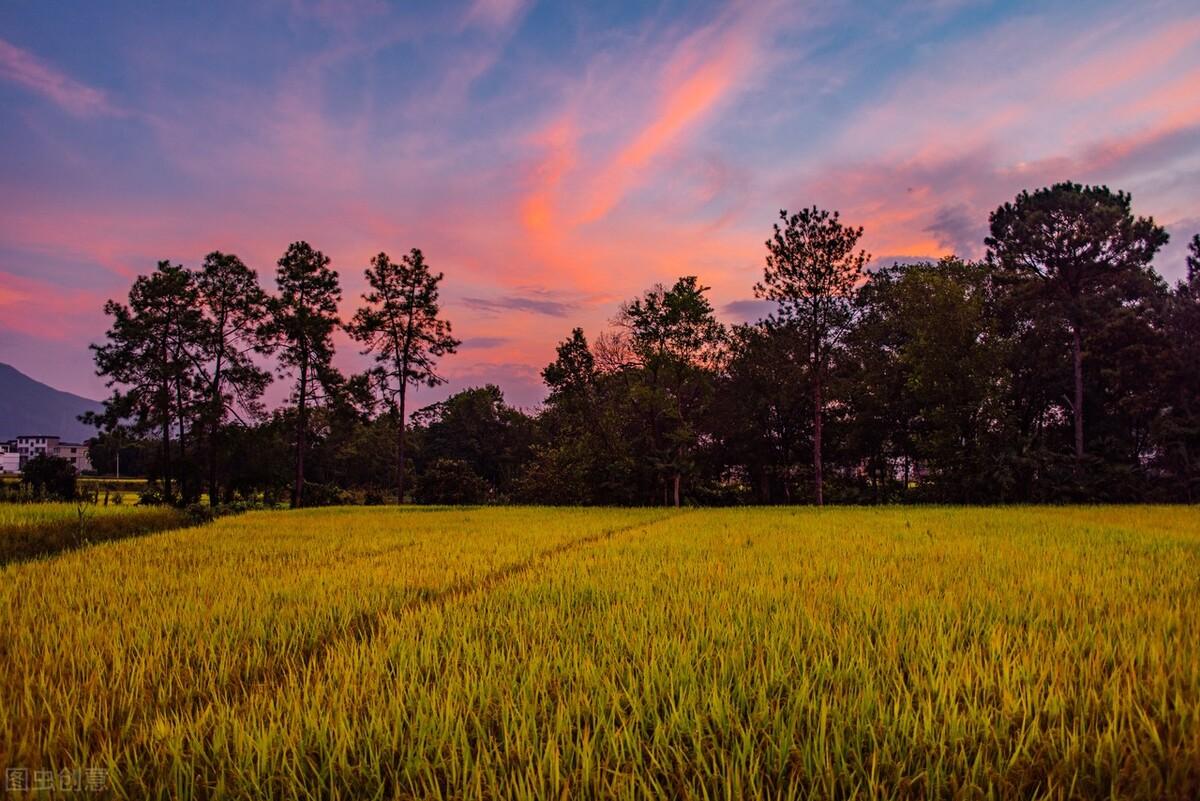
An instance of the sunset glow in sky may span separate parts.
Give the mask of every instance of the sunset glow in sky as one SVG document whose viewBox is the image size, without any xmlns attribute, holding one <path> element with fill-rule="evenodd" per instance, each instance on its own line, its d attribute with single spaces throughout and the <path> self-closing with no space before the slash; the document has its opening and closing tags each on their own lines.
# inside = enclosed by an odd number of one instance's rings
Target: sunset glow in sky
<svg viewBox="0 0 1200 801">
<path fill-rule="evenodd" d="M 15 1 L 0 4 L 0 360 L 54 386 L 98 398 L 105 395 L 86 348 L 107 329 L 101 306 L 162 258 L 194 266 L 214 248 L 239 254 L 270 287 L 276 260 L 290 242 L 302 238 L 331 256 L 343 279 L 345 317 L 353 313 L 370 255 L 420 247 L 443 280 L 444 308 L 464 346 L 442 364 L 450 386 L 417 396 L 422 404 L 468 385 L 498 382 L 512 403 L 529 406 L 542 399 L 539 372 L 575 324 L 594 338 L 625 299 L 681 275 L 698 274 L 727 322 L 758 317 L 751 287 L 761 273 L 765 241 L 778 210 L 817 204 L 866 229 L 864 245 L 878 259 L 981 254 L 988 212 L 1020 191 L 1068 179 L 1129 190 L 1137 213 L 1153 215 L 1173 236 L 1157 267 L 1172 282 L 1183 275 L 1185 241 L 1200 230 L 1200 5 L 1189 3 L 1024 3 L 939 0 L 869 4 L 757 2 L 564 3 L 481 0 L 466 5 L 335 0 L 174 4 Z M 352 343 L 341 337 L 339 363 L 348 371 L 364 365 Z"/>
</svg>

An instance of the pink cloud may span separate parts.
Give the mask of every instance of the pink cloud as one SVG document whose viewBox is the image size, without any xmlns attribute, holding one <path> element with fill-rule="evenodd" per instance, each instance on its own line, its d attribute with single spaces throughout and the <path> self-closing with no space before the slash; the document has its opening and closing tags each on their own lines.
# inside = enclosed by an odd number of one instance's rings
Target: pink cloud
<svg viewBox="0 0 1200 801">
<path fill-rule="evenodd" d="M 718 305 L 749 297 L 776 208 L 816 204 L 841 210 L 847 222 L 866 226 L 866 247 L 877 255 L 979 255 L 988 212 L 1020 190 L 1070 178 L 1133 189 L 1138 210 L 1171 220 L 1196 216 L 1194 186 L 1185 167 L 1195 155 L 1200 115 L 1193 27 L 1148 19 L 1100 25 L 1064 42 L 1040 20 L 1017 22 L 940 50 L 873 96 L 869 103 L 812 134 L 795 134 L 785 108 L 806 87 L 853 86 L 852 73 L 830 79 L 810 64 L 781 64 L 773 41 L 781 14 L 735 3 L 716 22 L 697 29 L 650 27 L 595 49 L 580 69 L 557 72 L 526 63 L 510 95 L 482 101 L 515 111 L 482 142 L 461 130 L 480 116 L 471 87 L 496 61 L 522 6 L 500 0 L 439 18 L 451 31 L 472 26 L 469 47 L 448 55 L 418 90 L 421 101 L 390 109 L 364 87 L 362 102 L 329 107 L 329 74 L 413 32 L 369 8 L 325 50 L 300 56 L 278 80 L 263 88 L 229 84 L 198 95 L 153 97 L 155 143 L 187 189 L 166 200 L 126 194 L 104 199 L 50 195 L 37 186 L 6 186 L 17 202 L 0 217 L 0 241 L 15 249 L 72 256 L 110 274 L 100 282 L 117 298 L 160 257 L 193 264 L 214 247 L 240 253 L 270 285 L 275 260 L 291 240 L 305 238 L 331 255 L 343 279 L 346 316 L 358 302 L 366 260 L 382 248 L 395 255 L 420 246 L 435 269 L 445 272 L 444 307 L 457 335 L 477 345 L 442 365 L 455 384 L 517 381 L 525 397 L 536 395 L 537 370 L 553 357 L 554 344 L 578 324 L 594 337 L 623 301 L 656 282 L 697 273 Z M 1108 85 L 1096 66 L 1069 71 L 1093 51 L 1127 53 Z M 19 293 L 57 293 L 9 277 L 0 281 L 0 306 L 7 322 Z M 94 304 L 81 343 L 103 332 L 99 294 L 73 299 L 58 314 Z M 301 6 L 304 20 L 334 26 L 344 5 Z M 354 344 L 340 338 L 339 359 L 349 370 L 361 365 Z M 38 321 L 27 315 L 18 324 L 33 331 Z"/>
<path fill-rule="evenodd" d="M 105 299 L 98 293 L 72 289 L 20 276 L 0 269 L 0 330 L 15 332 L 47 340 L 63 342 L 98 336 L 104 332 L 96 330 L 97 320 L 102 317 L 101 308 Z"/>
<path fill-rule="evenodd" d="M 591 197 L 580 221 L 593 222 L 608 214 L 630 188 L 644 178 L 650 163 L 713 110 L 739 83 L 752 66 L 755 49 L 754 32 L 751 26 L 743 25 L 720 35 L 708 30 L 685 41 L 664 68 L 659 91 L 646 122 L 634 133 L 611 159 L 599 167 L 591 182 Z"/>
<path fill-rule="evenodd" d="M 1056 81 L 1055 90 L 1060 96 L 1076 98 L 1098 95 L 1110 95 L 1119 88 L 1150 78 L 1159 78 L 1162 70 L 1168 67 L 1175 58 L 1200 46 L 1200 19 L 1173 21 L 1126 42 L 1122 42 L 1115 48 L 1105 47 L 1102 51 L 1063 73 Z"/>
<path fill-rule="evenodd" d="M 464 18 L 464 26 L 476 25 L 492 29 L 504 28 L 517 18 L 526 5 L 525 0 L 474 0 Z"/>
<path fill-rule="evenodd" d="M 73 115 L 84 117 L 120 113 L 109 101 L 104 92 L 76 80 L 40 60 L 31 53 L 0 38 L 0 77 L 24 87 L 48 99 Z"/>
</svg>

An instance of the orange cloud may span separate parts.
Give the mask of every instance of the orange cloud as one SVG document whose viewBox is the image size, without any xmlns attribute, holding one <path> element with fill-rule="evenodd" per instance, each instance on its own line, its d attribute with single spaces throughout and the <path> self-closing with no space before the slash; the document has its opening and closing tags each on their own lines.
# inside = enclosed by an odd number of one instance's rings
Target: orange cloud
<svg viewBox="0 0 1200 801">
<path fill-rule="evenodd" d="M 649 121 L 593 178 L 591 200 L 581 219 L 585 224 L 604 217 L 639 178 L 639 172 L 645 169 L 653 159 L 678 140 L 685 131 L 704 117 L 725 97 L 749 68 L 753 51 L 746 30 L 735 30 L 713 44 L 704 36 L 688 41 L 666 70 L 657 101 Z"/>
<path fill-rule="evenodd" d="M 545 129 L 535 134 L 532 140 L 546 151 L 544 157 L 531 170 L 530 178 L 533 188 L 521 202 L 521 218 L 527 230 L 536 237 L 545 237 L 551 234 L 556 216 L 555 208 L 557 191 L 564 177 L 576 165 L 577 157 L 575 148 L 576 134 L 574 121 L 565 116 L 554 121 Z"/>
<path fill-rule="evenodd" d="M 1110 93 L 1118 88 L 1144 78 L 1156 75 L 1177 56 L 1200 46 L 1200 19 L 1174 21 L 1155 30 L 1148 35 L 1126 46 L 1121 46 L 1115 51 L 1106 47 L 1101 54 L 1070 70 L 1056 83 L 1059 95 L 1074 98 Z"/>
</svg>

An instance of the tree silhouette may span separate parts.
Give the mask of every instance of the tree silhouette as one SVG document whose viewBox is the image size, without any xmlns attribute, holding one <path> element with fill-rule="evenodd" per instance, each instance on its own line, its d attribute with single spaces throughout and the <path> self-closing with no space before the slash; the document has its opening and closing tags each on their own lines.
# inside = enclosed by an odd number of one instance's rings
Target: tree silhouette
<svg viewBox="0 0 1200 801">
<path fill-rule="evenodd" d="M 396 414 L 397 428 L 398 500 L 402 505 L 405 496 L 406 404 L 407 389 L 410 385 L 423 384 L 431 388 L 445 382 L 435 371 L 438 357 L 455 352 L 460 341 L 451 336 L 451 323 L 439 318 L 438 285 L 444 275 L 431 273 L 420 250 L 415 248 L 398 263 L 392 262 L 385 252 L 375 256 L 365 274 L 371 290 L 362 296 L 367 305 L 359 309 L 346 328 L 352 337 L 364 345 L 363 355 L 373 354 L 377 365 L 372 372 L 375 386 Z"/>
<path fill-rule="evenodd" d="M 159 432 L 165 495 L 173 500 L 172 429 L 176 428 L 181 458 L 186 450 L 186 437 L 198 381 L 196 366 L 198 361 L 197 346 L 202 339 L 203 322 L 196 286 L 192 274 L 181 266 L 161 260 L 152 274 L 138 277 L 129 291 L 128 306 L 109 299 L 103 310 L 113 319 L 105 344 L 92 346 L 98 375 L 106 378 L 107 385 L 118 389 L 107 403 L 116 419 L 128 416 L 134 417 L 140 429 L 154 428 Z M 182 470 L 179 487 L 186 500 L 189 493 Z"/>
<path fill-rule="evenodd" d="M 658 285 L 621 308 L 617 321 L 628 333 L 630 351 L 640 369 L 637 384 L 639 404 L 648 415 L 654 452 L 660 467 L 668 473 L 671 481 L 673 505 L 680 506 L 682 474 L 691 468 L 691 455 L 697 440 L 699 419 L 712 391 L 710 368 L 714 366 L 726 337 L 724 328 L 715 318 L 712 306 L 704 294 L 709 288 L 699 284 L 696 276 L 681 277 L 670 289 Z"/>
<path fill-rule="evenodd" d="M 1085 322 L 1089 297 L 1122 279 L 1122 274 L 1145 269 L 1168 236 L 1151 218 L 1133 217 L 1129 193 L 1111 191 L 1105 186 L 1088 186 L 1067 182 L 1030 192 L 1024 191 L 1011 203 L 1006 203 L 990 215 L 990 235 L 985 239 L 987 258 L 1012 280 L 1031 280 L 1040 292 L 1041 299 L 1052 306 L 1068 325 L 1072 338 L 1074 447 L 1077 470 L 1084 456 L 1084 407 L 1083 346 Z"/>
<path fill-rule="evenodd" d="M 763 280 L 755 285 L 755 296 L 778 303 L 777 318 L 792 327 L 802 339 L 806 350 L 811 389 L 813 444 L 814 488 L 816 505 L 824 504 L 822 449 L 822 429 L 825 403 L 824 391 L 831 355 L 852 320 L 852 305 L 854 289 L 869 258 L 864 250 L 854 251 L 864 229 L 843 226 L 836 211 L 831 213 L 813 206 L 790 216 L 786 210 L 780 210 L 781 226 L 775 223 L 773 237 L 765 243 L 768 250 Z"/>
<path fill-rule="evenodd" d="M 329 267 L 330 258 L 302 241 L 291 244 L 279 261 L 276 277 L 279 296 L 274 300 L 271 331 L 278 338 L 280 371 L 293 373 L 295 380 L 293 399 L 296 404 L 294 475 L 291 503 L 294 508 L 302 505 L 310 405 L 319 398 L 315 388 L 320 388 L 328 395 L 340 386 L 340 376 L 332 366 L 334 350 L 332 335 L 339 325 L 337 305 L 341 295 L 337 273 Z"/>
<path fill-rule="evenodd" d="M 207 256 L 195 279 L 205 329 L 201 349 L 207 399 L 203 413 L 207 428 L 208 483 L 210 504 L 215 506 L 219 500 L 218 471 L 218 433 L 226 418 L 232 415 L 243 422 L 239 410 L 250 419 L 260 419 L 263 414 L 261 398 L 271 379 L 270 373 L 256 365 L 251 356 L 268 353 L 272 345 L 267 327 L 269 312 L 268 297 L 259 284 L 257 275 L 235 255 L 214 251 Z"/>
</svg>

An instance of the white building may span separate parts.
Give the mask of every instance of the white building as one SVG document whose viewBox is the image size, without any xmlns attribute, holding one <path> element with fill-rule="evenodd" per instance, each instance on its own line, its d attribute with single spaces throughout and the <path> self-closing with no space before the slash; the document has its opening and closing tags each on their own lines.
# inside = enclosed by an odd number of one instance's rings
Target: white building
<svg viewBox="0 0 1200 801">
<path fill-rule="evenodd" d="M 9 474 L 14 474 L 20 472 L 20 455 L 14 450 L 8 450 L 8 443 L 0 443 L 0 475 Z"/>
<path fill-rule="evenodd" d="M 77 472 L 91 471 L 92 466 L 87 445 L 80 443 L 63 442 L 60 437 L 52 435 L 21 435 L 8 444 L 7 451 L 16 453 L 19 467 L 23 467 L 29 459 L 42 454 L 63 458 L 70 462 Z"/>
</svg>

